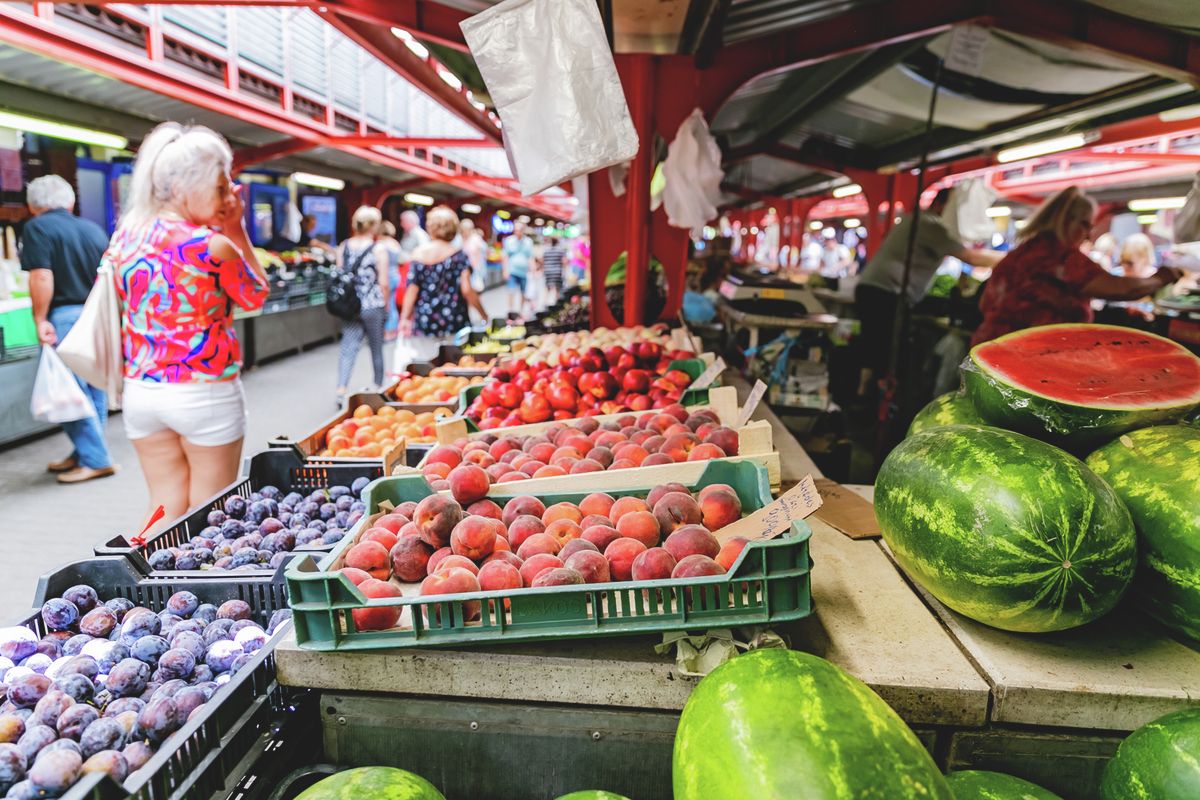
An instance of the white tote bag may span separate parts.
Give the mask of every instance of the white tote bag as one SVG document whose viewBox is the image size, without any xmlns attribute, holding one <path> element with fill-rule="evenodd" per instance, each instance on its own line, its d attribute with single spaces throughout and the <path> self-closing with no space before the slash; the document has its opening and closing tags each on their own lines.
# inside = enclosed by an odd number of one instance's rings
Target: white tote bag
<svg viewBox="0 0 1200 800">
<path fill-rule="evenodd" d="M 57 348 L 58 355 L 73 372 L 89 384 L 106 391 L 111 408 L 118 406 L 123 387 L 124 360 L 121 336 L 121 313 L 114 275 L 110 267 L 104 265 L 98 270 L 96 282 L 85 303 L 78 321 Z"/>
<path fill-rule="evenodd" d="M 43 345 L 30 403 L 30 411 L 35 420 L 48 423 L 58 424 L 95 417 L 96 411 L 89 397 L 85 394 L 75 377 L 58 356 L 54 348 L 48 345 Z"/>
</svg>

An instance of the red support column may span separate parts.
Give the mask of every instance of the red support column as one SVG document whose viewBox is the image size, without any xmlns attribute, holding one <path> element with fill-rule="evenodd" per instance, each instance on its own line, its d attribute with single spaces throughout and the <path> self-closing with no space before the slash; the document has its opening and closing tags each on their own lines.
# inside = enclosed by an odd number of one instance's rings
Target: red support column
<svg viewBox="0 0 1200 800">
<path fill-rule="evenodd" d="M 591 242 L 590 277 L 590 315 L 591 327 L 617 327 L 622 323 L 617 321 L 607 303 L 605 291 L 605 281 L 611 265 L 625 248 L 625 234 L 626 228 L 625 203 L 626 197 L 616 198 L 611 191 L 607 169 L 591 173 L 588 178 L 589 216 L 589 234 Z"/>
<path fill-rule="evenodd" d="M 639 150 L 631 163 L 626 185 L 626 239 L 628 246 L 624 316 L 624 325 L 636 325 L 645 322 L 645 305 L 649 275 L 650 245 L 650 183 L 654 165 L 654 106 L 655 98 L 654 83 L 655 65 L 653 56 L 646 54 L 616 55 L 616 60 L 628 100 L 632 120 L 640 141 Z"/>
</svg>

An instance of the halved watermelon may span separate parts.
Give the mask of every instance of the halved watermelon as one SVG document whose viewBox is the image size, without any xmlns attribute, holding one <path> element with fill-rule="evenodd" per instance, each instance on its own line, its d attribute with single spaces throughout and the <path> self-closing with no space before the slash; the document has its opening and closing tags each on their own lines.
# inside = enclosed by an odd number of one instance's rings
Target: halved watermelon
<svg viewBox="0 0 1200 800">
<path fill-rule="evenodd" d="M 1057 443 L 1076 452 L 1106 442 L 1129 430 L 1181 419 L 1200 405 L 1200 359 L 1175 342 L 1153 334 L 1124 327 L 1088 324 L 1046 325 L 1018 331 L 974 347 L 963 366 L 966 389 L 977 411 L 989 423 Z"/>
</svg>

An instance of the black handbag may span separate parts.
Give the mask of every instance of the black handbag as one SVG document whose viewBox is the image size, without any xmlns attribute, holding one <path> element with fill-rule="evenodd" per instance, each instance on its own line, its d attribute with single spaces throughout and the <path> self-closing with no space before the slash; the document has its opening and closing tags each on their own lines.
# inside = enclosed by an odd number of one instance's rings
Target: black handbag
<svg viewBox="0 0 1200 800">
<path fill-rule="evenodd" d="M 326 294 L 326 308 L 329 313 L 338 318 L 347 321 L 359 320 L 363 306 L 357 292 L 357 270 L 372 247 L 367 247 L 356 257 L 350 268 L 337 268 L 331 275 Z"/>
</svg>

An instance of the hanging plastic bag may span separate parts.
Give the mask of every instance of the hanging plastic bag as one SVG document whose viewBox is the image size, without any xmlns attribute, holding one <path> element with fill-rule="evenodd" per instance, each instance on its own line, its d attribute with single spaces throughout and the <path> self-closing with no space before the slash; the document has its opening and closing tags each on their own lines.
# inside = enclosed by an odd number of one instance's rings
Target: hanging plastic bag
<svg viewBox="0 0 1200 800">
<path fill-rule="evenodd" d="M 1200 241 L 1200 173 L 1198 173 L 1192 188 L 1186 198 L 1184 206 L 1176 213 L 1173 224 L 1174 242 L 1181 243 Z"/>
<path fill-rule="evenodd" d="M 996 230 L 994 221 L 985 214 L 997 196 L 996 192 L 981 179 L 968 179 L 955 184 L 942 216 L 948 228 L 965 242 L 975 242 L 984 241 L 989 243 Z"/>
<path fill-rule="evenodd" d="M 94 417 L 96 412 L 90 398 L 85 394 L 74 375 L 50 345 L 43 345 L 32 394 L 30 409 L 35 420 L 48 423 L 59 424 Z"/>
<path fill-rule="evenodd" d="M 460 23 L 463 34 L 502 121 L 506 144 L 522 194 L 528 196 L 579 175 L 632 159 L 638 151 L 638 139 L 595 0 L 506 0 Z"/>
<path fill-rule="evenodd" d="M 725 172 L 721 169 L 722 156 L 719 147 L 711 134 L 700 109 L 695 109 L 681 125 L 674 140 L 668 148 L 668 154 L 662 168 L 666 182 L 663 191 L 663 201 L 669 222 L 672 226 L 689 229 L 695 237 L 702 235 L 704 225 L 718 215 L 717 204 L 721 196 L 720 187 Z"/>
</svg>

